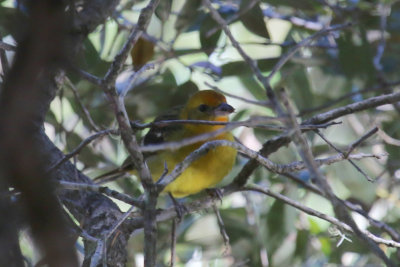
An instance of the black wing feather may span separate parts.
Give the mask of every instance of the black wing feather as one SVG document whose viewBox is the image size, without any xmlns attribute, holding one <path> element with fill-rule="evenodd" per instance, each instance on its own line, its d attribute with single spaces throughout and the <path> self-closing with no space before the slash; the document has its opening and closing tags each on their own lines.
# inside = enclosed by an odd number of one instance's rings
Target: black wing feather
<svg viewBox="0 0 400 267">
<path fill-rule="evenodd" d="M 182 124 L 167 124 L 165 125 L 153 125 L 145 136 L 143 140 L 143 145 L 147 146 L 145 145 L 159 144 L 167 141 L 168 139 L 167 137 L 172 133 L 178 131 L 182 128 Z M 179 114 L 182 107 L 177 107 L 162 115 L 157 117 L 154 121 L 155 122 L 163 121 L 178 120 L 179 118 Z"/>
</svg>

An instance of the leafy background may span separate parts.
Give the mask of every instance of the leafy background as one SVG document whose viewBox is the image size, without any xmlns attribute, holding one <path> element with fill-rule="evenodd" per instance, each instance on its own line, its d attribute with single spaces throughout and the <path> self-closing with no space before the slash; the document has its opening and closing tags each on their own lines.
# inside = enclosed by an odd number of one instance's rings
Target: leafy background
<svg viewBox="0 0 400 267">
<path fill-rule="evenodd" d="M 229 28 L 248 55 L 254 59 L 263 73 L 268 74 L 281 56 L 303 39 L 328 26 L 352 22 L 351 26 L 320 37 L 294 55 L 272 79 L 273 88 L 286 88 L 302 120 L 326 110 L 392 91 L 399 82 L 400 4 L 396 1 L 359 1 L 355 0 L 321 1 L 268 0 L 260 1 L 227 1 L 213 1 L 220 14 L 229 22 Z M 338 231 L 325 221 L 305 214 L 273 198 L 250 192 L 225 196 L 219 208 L 230 242 L 230 250 L 224 245 L 214 213 L 210 210 L 186 216 L 177 229 L 177 266 L 286 266 L 377 266 L 382 263 L 351 234 L 339 245 Z M 184 102 L 194 92 L 208 87 L 205 82 L 217 86 L 223 91 L 253 100 L 266 101 L 265 90 L 255 79 L 252 72 L 199 0 L 162 0 L 152 19 L 141 48 L 126 62 L 124 71 L 117 81 L 117 86 L 121 91 L 129 82 L 134 69 L 151 60 L 156 67 L 143 71 L 124 100 L 131 119 L 149 123 L 156 115 Z M 372 153 L 388 152 L 388 156 L 381 160 L 365 159 L 356 164 L 376 181 L 370 183 L 346 161 L 321 168 L 337 195 L 360 205 L 375 219 L 383 221 L 397 229 L 400 217 L 399 186 L 399 137 L 398 111 L 392 106 L 384 106 L 341 118 L 342 124 L 323 130 L 324 135 L 337 146 L 344 148 L 377 124 L 390 138 L 377 134 L 358 147 L 357 152 Z M 116 127 L 114 115 L 101 89 L 71 71 L 67 76 L 47 116 L 46 131 L 55 143 L 66 153 L 71 151 L 93 132 L 93 128 L 84 114 L 81 105 L 85 106 L 98 128 Z M 99 77 L 103 76 L 126 39 L 130 29 L 137 21 L 139 12 L 148 2 L 122 0 L 113 17 L 91 33 L 74 64 L 83 70 Z M 93 177 L 122 164 L 127 155 L 119 136 L 107 136 L 84 148 L 74 160 L 78 168 Z M 265 186 L 317 210 L 333 216 L 332 207 L 328 201 L 286 178 L 259 168 L 251 177 L 249 182 Z M 4 41 L 11 42 L 16 31 L 14 22 L 23 19 L 24 14 L 17 9 L 13 0 L 2 0 L 0 4 L 0 33 Z M 233 133 L 245 145 L 256 150 L 265 142 L 281 132 L 241 127 Z M 228 97 L 228 101 L 238 110 L 231 118 L 235 121 L 245 120 L 256 115 L 274 115 L 270 109 Z M 158 260 L 160 266 L 169 264 L 171 221 L 159 223 Z M 132 235 L 128 249 L 130 257 L 128 266 L 141 265 L 143 254 L 143 233 L 139 231 Z M 127 177 L 106 185 L 110 188 L 136 196 L 144 192 L 136 177 Z M 323 157 L 336 153 L 316 134 L 306 134 L 316 156 Z M 300 159 L 292 144 L 273 154 L 270 159 L 278 163 L 288 163 Z M 21 242 L 24 255 L 33 263 L 40 258 L 26 233 L 21 233 Z M 229 184 L 248 159 L 240 155 L 232 172 L 221 184 Z M 353 214 L 359 227 L 375 231 L 362 216 Z M 398 251 L 382 245 L 381 247 L 389 257 L 399 263 Z M 308 172 L 304 171 L 298 174 L 304 181 L 311 183 Z M 160 198 L 159 207 L 171 205 L 168 199 Z M 146 55 L 142 62 L 133 62 L 139 55 Z M 122 210 L 128 210 L 128 205 L 118 202 Z M 142 131 L 137 133 L 141 138 L 147 131 Z M 389 238 L 388 234 L 382 233 L 382 238 Z M 209 37 L 210 29 L 216 32 Z M 382 58 L 378 51 L 384 49 Z M 11 59 L 12 53 L 6 52 Z"/>
</svg>

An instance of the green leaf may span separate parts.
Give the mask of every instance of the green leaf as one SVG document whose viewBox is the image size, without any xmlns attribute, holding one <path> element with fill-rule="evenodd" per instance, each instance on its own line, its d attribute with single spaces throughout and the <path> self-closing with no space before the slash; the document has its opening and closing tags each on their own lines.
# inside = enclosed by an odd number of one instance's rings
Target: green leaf
<svg viewBox="0 0 400 267">
<path fill-rule="evenodd" d="M 188 28 L 195 21 L 199 15 L 198 9 L 201 3 L 201 0 L 192 0 L 190 1 L 185 1 L 184 5 L 180 11 L 177 19 L 175 23 L 175 28 L 177 32 L 181 32 Z"/>
<path fill-rule="evenodd" d="M 189 95 L 193 94 L 199 90 L 198 86 L 193 82 L 189 80 L 189 81 L 186 82 L 178 86 L 177 91 L 178 92 L 183 92 L 187 95 Z"/>
<path fill-rule="evenodd" d="M 220 210 L 220 212 L 221 216 L 225 225 L 226 231 L 230 239 L 231 243 L 234 243 L 240 241 L 244 236 L 248 236 L 252 235 L 251 229 L 250 229 L 246 225 L 245 219 L 246 217 L 246 213 L 245 209 L 241 208 L 228 208 L 230 209 L 226 209 Z"/>
<path fill-rule="evenodd" d="M 257 99 L 261 100 L 265 100 L 266 97 L 265 90 L 262 86 L 256 79 L 255 77 L 251 75 L 246 75 L 248 76 L 239 76 L 239 78 L 242 83 L 253 96 Z"/>
<path fill-rule="evenodd" d="M 286 87 L 299 110 L 314 106 L 314 102 L 313 100 L 314 96 L 311 91 L 311 87 L 307 76 L 306 69 L 301 67 L 296 67 L 295 71 L 292 72 L 288 77 L 284 79 L 284 87 Z"/>
<path fill-rule="evenodd" d="M 331 244 L 329 239 L 324 237 L 320 238 L 319 239 L 321 246 L 321 250 L 325 255 L 329 256 L 331 253 Z"/>
<path fill-rule="evenodd" d="M 222 77 L 235 76 L 240 79 L 244 86 L 252 93 L 255 98 L 260 99 L 265 99 L 265 90 L 262 86 L 256 79 L 253 73 L 246 62 L 242 61 L 235 61 L 237 62 L 232 62 L 221 66 L 222 70 Z M 278 62 L 279 58 L 268 58 L 266 59 L 262 59 L 257 61 L 258 68 L 263 72 L 271 71 L 274 66 Z M 290 63 L 286 64 L 286 65 L 290 66 Z"/>
<path fill-rule="evenodd" d="M 90 146 L 86 146 L 79 152 L 78 157 L 80 161 L 89 166 L 93 166 L 102 159 L 102 158 L 94 153 Z M 74 132 L 70 132 L 68 135 L 67 139 L 67 143 L 68 151 L 69 152 L 76 148 L 83 140 L 78 134 Z"/>
<path fill-rule="evenodd" d="M 387 30 L 392 33 L 400 33 L 400 4 L 399 2 L 395 2 L 392 6 L 391 4 L 391 10 L 389 18 L 388 16 L 387 26 Z M 368 19 L 372 19 L 370 15 Z"/>
<path fill-rule="evenodd" d="M 310 237 L 310 232 L 306 230 L 299 230 L 297 231 L 296 246 L 295 255 L 299 257 L 305 257 L 307 252 L 308 244 Z"/>
<path fill-rule="evenodd" d="M 187 102 L 187 101 L 190 97 L 192 95 L 196 92 L 200 90 L 199 89 L 195 83 L 191 81 L 188 81 L 178 86 L 172 93 L 171 102 L 170 101 L 171 106 L 177 106 Z"/>
<path fill-rule="evenodd" d="M 388 160 L 386 164 L 386 167 L 388 171 L 393 176 L 398 169 L 399 167 L 400 152 L 399 147 L 391 144 L 385 143 L 384 149 L 388 154 L 389 155 Z M 383 131 L 392 138 L 394 138 L 398 140 L 400 139 L 400 125 L 397 123 L 393 123 L 393 120 L 389 120 L 391 121 L 383 122 L 381 128 L 382 126 Z"/>
<path fill-rule="evenodd" d="M 222 65 L 222 77 L 233 76 L 246 75 L 253 74 L 248 64 L 244 61 L 234 61 L 236 62 L 231 62 L 224 65 Z M 267 59 L 263 59 L 257 60 L 257 64 L 260 70 L 263 72 L 271 71 L 274 66 L 278 62 L 279 58 L 265 58 Z"/>
<path fill-rule="evenodd" d="M 345 75 L 351 78 L 357 77 L 357 76 L 365 79 L 369 82 L 375 81 L 375 69 L 373 65 L 373 55 L 372 50 L 369 43 L 367 39 L 365 30 L 360 26 L 358 33 L 353 33 L 348 31 L 342 34 L 340 38 L 337 41 L 339 52 L 338 56 L 340 63 Z"/>
<path fill-rule="evenodd" d="M 308 219 L 310 233 L 315 235 L 320 233 L 321 231 L 320 225 L 319 225 L 317 221 L 310 217 Z"/>
<path fill-rule="evenodd" d="M 86 39 L 83 45 L 84 47 L 80 53 L 82 54 L 76 58 L 80 59 L 79 65 L 81 68 L 90 73 L 99 77 L 103 76 L 107 70 L 110 64 L 107 62 L 101 59 L 98 52 L 93 45 L 89 39 Z"/>
<path fill-rule="evenodd" d="M 237 112 L 235 112 L 233 117 L 231 121 L 239 121 L 246 117 L 248 114 L 248 110 L 246 109 L 242 109 L 244 110 L 241 110 Z"/>
<path fill-rule="evenodd" d="M 171 12 L 172 0 L 162 0 L 158 5 L 155 11 L 155 15 L 162 21 L 164 22 L 168 19 Z"/>
<path fill-rule="evenodd" d="M 0 6 L 0 33 L 2 37 L 9 35 L 14 35 L 22 25 L 26 24 L 26 21 L 27 17 L 22 15 L 17 9 L 4 7 Z"/>
<path fill-rule="evenodd" d="M 240 19 L 244 26 L 251 32 L 262 37 L 269 39 L 269 34 L 264 20 L 264 16 L 259 4 L 255 4 L 251 9 L 244 14 L 242 15 Z M 239 12 L 246 8 L 249 4 L 252 1 L 246 0 L 242 0 L 241 3 Z"/>
<path fill-rule="evenodd" d="M 303 11 L 314 12 L 318 9 L 322 8 L 321 7 L 321 3 L 320 5 L 317 1 L 309 0 L 300 0 L 302 1 L 294 0 L 263 0 L 263 2 L 267 3 L 274 6 L 283 6 L 290 7 L 294 9 L 298 9 Z"/>
<path fill-rule="evenodd" d="M 208 32 L 213 29 L 219 27 L 219 26 L 211 16 L 212 15 L 207 15 L 204 20 L 205 21 L 201 24 L 200 31 L 200 43 L 202 48 L 207 55 L 210 55 L 215 49 L 222 32 L 221 28 L 218 30 L 210 36 L 208 36 Z"/>
<path fill-rule="evenodd" d="M 269 252 L 273 252 L 278 249 L 285 235 L 285 212 L 284 213 L 285 206 L 284 202 L 275 200 L 268 214 L 266 222 L 268 230 L 268 238 L 270 239 L 267 248 Z"/>
<path fill-rule="evenodd" d="M 149 117 L 153 117 L 163 113 L 169 110 L 173 107 L 183 105 L 193 93 L 197 91 L 198 89 L 197 85 L 190 81 L 184 83 L 178 86 L 172 72 L 167 68 L 161 75 L 162 80 L 153 80 L 136 88 L 133 94 L 128 94 L 126 97 L 126 107 L 129 114 L 134 114 L 135 118 L 140 119 L 148 119 Z"/>
</svg>

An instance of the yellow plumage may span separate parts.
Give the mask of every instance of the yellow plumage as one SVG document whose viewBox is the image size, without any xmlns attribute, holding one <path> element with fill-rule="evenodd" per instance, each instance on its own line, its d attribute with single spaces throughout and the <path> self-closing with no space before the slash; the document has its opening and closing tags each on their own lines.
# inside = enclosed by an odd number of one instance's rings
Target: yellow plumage
<svg viewBox="0 0 400 267">
<path fill-rule="evenodd" d="M 174 181 L 167 186 L 164 190 L 166 192 L 170 192 L 173 196 L 178 198 L 197 193 L 201 190 L 215 186 L 218 183 L 227 175 L 234 165 L 236 154 L 236 150 L 230 147 L 219 146 L 211 150 L 205 155 L 195 161 Z M 154 157 L 150 157 L 147 162 L 153 176 L 155 180 L 159 178 L 164 170 L 164 161 L 166 161 L 169 170 L 171 170 L 187 156 L 192 152 L 201 146 L 204 142 L 184 147 L 176 151 L 165 151 Z M 225 133 L 207 141 L 221 139 L 231 141 L 233 141 L 233 136 L 229 133 Z M 195 135 L 188 135 L 184 137 L 190 137 Z"/>
<path fill-rule="evenodd" d="M 212 187 L 221 181 L 230 171 L 234 164 L 237 152 L 234 148 L 221 146 L 211 150 L 206 154 L 196 160 L 178 177 L 163 190 L 178 198 L 197 193 L 204 189 Z M 182 109 L 175 109 L 176 114 L 171 113 L 157 117 L 156 121 L 177 119 L 188 120 L 202 120 L 228 122 L 228 115 L 234 111 L 233 107 L 227 104 L 224 96 L 212 90 L 204 90 L 196 93 L 191 97 Z M 193 124 L 156 126 L 152 127 L 144 139 L 144 145 L 148 145 L 181 140 L 220 129 L 224 125 L 215 125 Z M 225 132 L 213 138 L 184 147 L 174 151 L 162 151 L 145 157 L 154 180 L 158 180 L 164 171 L 164 164 L 166 163 L 169 171 L 173 170 L 176 164 L 180 163 L 192 152 L 208 141 L 217 140 L 223 140 L 234 141 L 233 135 L 229 132 Z M 132 168 L 132 164 L 124 164 L 119 170 L 127 171 L 130 168 Z M 101 176 L 102 177 L 111 174 L 117 173 L 113 171 Z"/>
</svg>

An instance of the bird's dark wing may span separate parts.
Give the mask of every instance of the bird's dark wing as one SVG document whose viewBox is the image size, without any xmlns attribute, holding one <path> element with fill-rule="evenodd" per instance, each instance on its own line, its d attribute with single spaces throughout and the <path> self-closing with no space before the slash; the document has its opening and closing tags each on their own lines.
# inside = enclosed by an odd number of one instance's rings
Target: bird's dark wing
<svg viewBox="0 0 400 267">
<path fill-rule="evenodd" d="M 164 124 L 160 125 L 153 125 L 143 139 L 143 145 L 147 145 L 158 144 L 166 142 L 170 139 L 171 135 L 181 130 L 182 128 L 182 124 Z M 109 182 L 114 180 L 120 177 L 125 173 L 134 170 L 134 166 L 130 157 L 128 157 L 123 163 L 120 167 L 110 171 L 95 178 L 96 183 L 100 183 Z M 182 107 L 175 107 L 164 114 L 159 116 L 155 118 L 154 122 L 166 121 L 173 120 L 178 120 L 180 112 L 182 109 Z M 145 159 L 155 154 L 156 152 L 151 153 L 144 153 Z"/>
<path fill-rule="evenodd" d="M 145 136 L 143 140 L 143 145 L 145 146 L 147 145 L 158 144 L 166 142 L 170 139 L 169 137 L 173 134 L 181 130 L 182 128 L 182 124 L 162 124 L 160 125 L 153 125 Z M 170 110 L 166 113 L 160 116 L 156 117 L 155 122 L 175 120 L 179 120 L 179 114 L 183 107 L 177 107 Z"/>
</svg>

